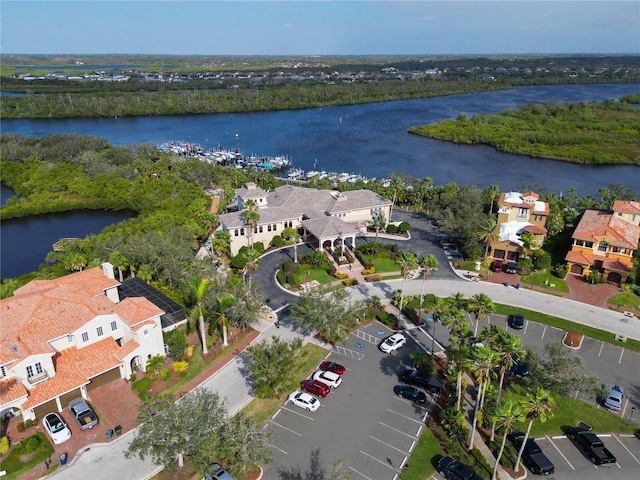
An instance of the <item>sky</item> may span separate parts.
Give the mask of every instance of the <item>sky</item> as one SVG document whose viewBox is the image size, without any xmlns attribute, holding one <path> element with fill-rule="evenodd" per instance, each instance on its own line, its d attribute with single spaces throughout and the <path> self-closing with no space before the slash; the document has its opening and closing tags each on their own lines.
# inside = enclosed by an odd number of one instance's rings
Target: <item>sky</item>
<svg viewBox="0 0 640 480">
<path fill-rule="evenodd" d="M 446 0 L 442 1 L 420 0 L 285 1 L 255 0 L 214 1 L 208 0 L 165 1 L 159 0 L 119 1 L 73 0 L 69 1 L 1 0 L 0 5 L 0 52 L 5 54 L 120 54 L 221 55 L 414 55 L 483 54 L 640 54 L 640 0 Z"/>
</svg>

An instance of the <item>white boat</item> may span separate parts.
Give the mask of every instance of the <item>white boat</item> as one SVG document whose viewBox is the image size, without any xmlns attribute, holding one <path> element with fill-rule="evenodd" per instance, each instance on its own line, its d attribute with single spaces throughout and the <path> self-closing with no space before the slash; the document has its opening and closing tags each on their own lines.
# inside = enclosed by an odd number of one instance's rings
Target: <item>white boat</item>
<svg viewBox="0 0 640 480">
<path fill-rule="evenodd" d="M 313 170 L 306 173 L 306 177 L 307 179 L 311 179 L 320 175 L 320 172 Z"/>
<path fill-rule="evenodd" d="M 303 169 L 297 168 L 292 168 L 288 173 L 288 178 L 291 180 L 296 180 L 304 178 L 305 173 Z"/>
</svg>

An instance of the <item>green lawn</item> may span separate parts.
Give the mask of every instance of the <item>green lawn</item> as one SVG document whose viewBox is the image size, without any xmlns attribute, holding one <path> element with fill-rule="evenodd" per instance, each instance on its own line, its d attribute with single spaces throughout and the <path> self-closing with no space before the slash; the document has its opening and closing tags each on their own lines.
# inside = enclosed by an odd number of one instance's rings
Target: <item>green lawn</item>
<svg viewBox="0 0 640 480">
<path fill-rule="evenodd" d="M 572 330 L 594 339 L 617 345 L 636 352 L 640 352 L 640 340 L 629 339 L 623 344 L 616 340 L 614 334 L 610 332 L 572 322 L 568 320 L 521 308 L 515 308 L 511 306 L 496 303 L 496 314 L 508 315 L 515 312 L 524 314 L 525 318 L 533 321 L 555 327 L 567 331 Z"/>
<path fill-rule="evenodd" d="M 23 440 L 7 455 L 3 457 L 0 466 L 0 470 L 7 471 L 6 479 L 17 479 L 34 468 L 38 464 L 53 456 L 55 451 L 43 432 L 39 432 L 34 435 Z M 52 467 L 57 467 L 58 463 L 54 461 Z"/>
<path fill-rule="evenodd" d="M 570 292 L 565 280 L 556 277 L 546 270 L 543 270 L 521 278 L 521 282 L 524 284 L 529 284 L 562 292 Z"/>
<path fill-rule="evenodd" d="M 446 455 L 441 446 L 433 434 L 430 429 L 425 429 L 410 457 L 407 462 L 409 466 L 402 474 L 401 478 L 404 480 L 425 480 L 430 478 L 436 471 L 435 465 L 439 458 Z"/>
<path fill-rule="evenodd" d="M 640 310 L 640 297 L 637 293 L 640 289 L 635 291 L 631 290 L 617 294 L 608 299 L 608 303 L 613 305 L 617 305 L 623 307 L 634 308 L 632 309 Z"/>
<path fill-rule="evenodd" d="M 325 284 L 330 283 L 336 281 L 336 278 L 328 274 L 325 270 L 319 269 L 312 269 L 304 272 L 299 275 L 300 281 L 315 280 L 321 284 Z"/>
<path fill-rule="evenodd" d="M 387 258 L 381 258 L 377 257 L 373 260 L 373 264 L 375 268 L 375 273 L 398 272 L 400 271 L 400 267 L 394 260 Z"/>
<path fill-rule="evenodd" d="M 554 416 L 545 423 L 534 421 L 532 428 L 531 435 L 535 436 L 542 435 L 553 435 L 566 433 L 567 428 L 576 426 L 579 421 L 583 421 L 593 427 L 595 433 L 633 433 L 637 427 L 634 423 L 627 427 L 627 421 L 623 420 L 620 416 L 603 409 L 563 395 L 557 394 L 553 396 L 558 408 L 554 409 Z M 505 391 L 504 398 L 516 400 L 522 398 L 523 386 L 515 385 Z M 528 422 L 523 422 L 522 426 L 523 430 L 527 428 Z"/>
</svg>

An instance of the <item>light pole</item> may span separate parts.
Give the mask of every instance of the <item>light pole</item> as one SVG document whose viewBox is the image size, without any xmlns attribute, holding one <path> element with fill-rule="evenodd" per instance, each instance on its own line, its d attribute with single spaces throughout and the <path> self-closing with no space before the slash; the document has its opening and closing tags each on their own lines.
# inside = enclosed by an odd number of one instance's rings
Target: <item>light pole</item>
<svg viewBox="0 0 640 480">
<path fill-rule="evenodd" d="M 631 423 L 632 417 L 635 411 L 635 407 L 631 407 L 630 415 L 628 420 L 627 425 L 630 425 Z"/>
</svg>

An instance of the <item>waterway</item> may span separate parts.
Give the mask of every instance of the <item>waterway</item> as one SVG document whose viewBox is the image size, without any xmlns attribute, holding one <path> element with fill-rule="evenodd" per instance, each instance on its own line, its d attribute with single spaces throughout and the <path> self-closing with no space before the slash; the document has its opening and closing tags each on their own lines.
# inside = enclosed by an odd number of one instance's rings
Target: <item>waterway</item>
<svg viewBox="0 0 640 480">
<path fill-rule="evenodd" d="M 495 183 L 505 190 L 527 187 L 559 193 L 575 186 L 579 195 L 596 195 L 599 189 L 613 183 L 620 183 L 640 192 L 640 168 L 633 166 L 588 166 L 501 153 L 488 146 L 462 145 L 411 135 L 406 131 L 412 126 L 428 124 L 465 114 L 469 116 L 486 113 L 496 113 L 528 103 L 599 101 L 618 98 L 624 94 L 640 92 L 640 84 L 602 84 L 519 87 L 511 90 L 336 107 L 328 107 L 291 111 L 186 116 L 80 119 L 3 120 L 2 130 L 40 136 L 53 133 L 77 133 L 105 138 L 116 146 L 148 142 L 157 145 L 170 140 L 190 141 L 208 147 L 238 148 L 246 154 L 286 155 L 293 160 L 294 166 L 307 170 L 321 170 L 361 174 L 368 177 L 384 178 L 403 172 L 415 178 L 429 177 L 438 185 L 455 182 L 462 186 L 472 184 L 482 188 Z"/>
<path fill-rule="evenodd" d="M 128 211 L 112 212 L 104 211 L 83 210 L 70 212 L 41 215 L 18 219 L 3 221 L 0 230 L 0 278 L 13 278 L 37 270 L 44 261 L 48 253 L 52 251 L 52 245 L 62 238 L 72 237 L 83 238 L 91 234 L 96 234 L 100 232 L 107 226 L 132 217 L 135 213 Z M 0 197 L 4 206 L 7 199 L 14 195 L 13 191 L 4 185 L 0 184 Z"/>
</svg>

